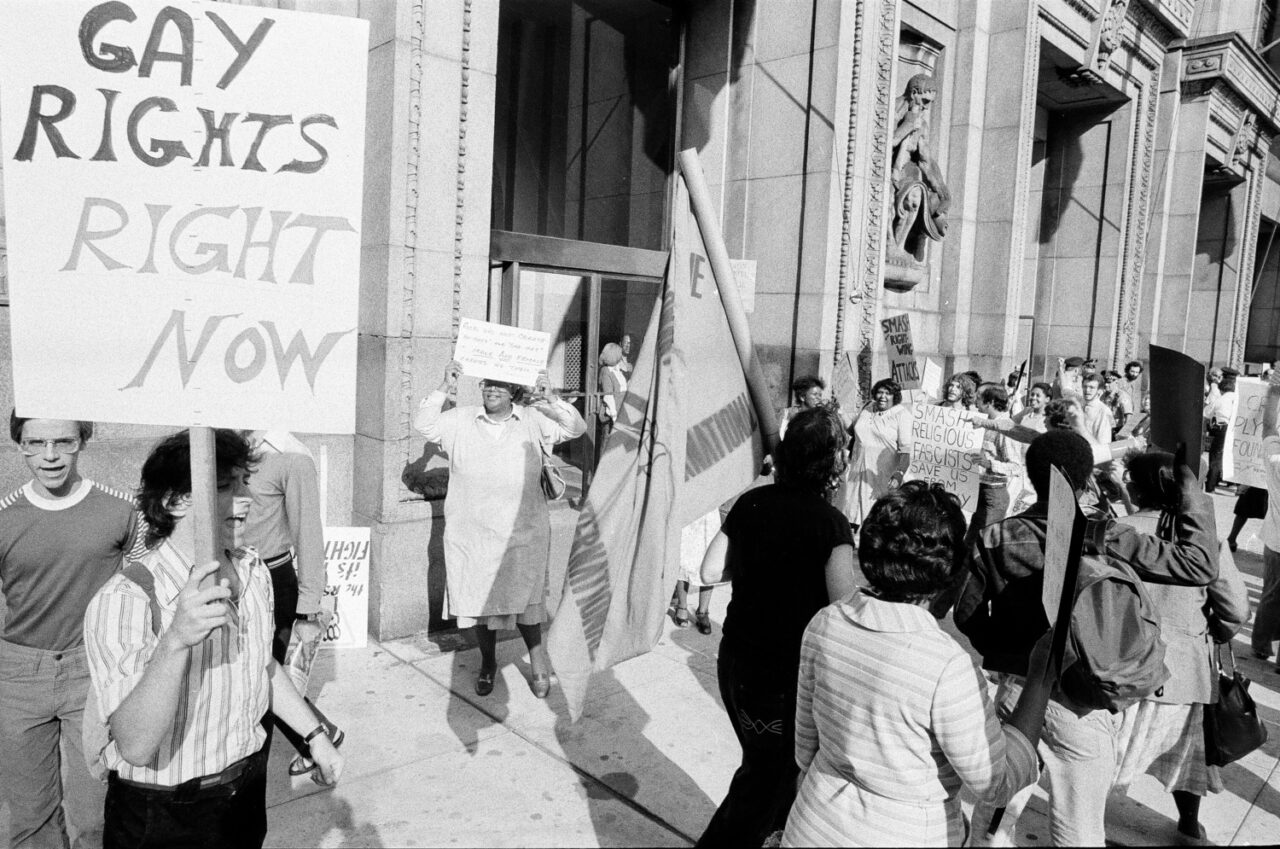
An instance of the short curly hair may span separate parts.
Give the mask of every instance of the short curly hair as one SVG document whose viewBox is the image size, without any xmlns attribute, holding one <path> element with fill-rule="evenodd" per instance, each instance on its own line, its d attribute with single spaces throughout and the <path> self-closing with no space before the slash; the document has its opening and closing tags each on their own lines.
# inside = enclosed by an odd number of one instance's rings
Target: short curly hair
<svg viewBox="0 0 1280 849">
<path fill-rule="evenodd" d="M 887 390 L 892 395 L 894 406 L 902 403 L 902 389 L 900 384 L 891 378 L 886 378 L 877 382 L 871 387 L 871 396 L 882 389 Z"/>
<path fill-rule="evenodd" d="M 1092 446 L 1085 438 L 1072 430 L 1052 429 L 1033 440 L 1027 450 L 1026 457 L 1027 474 L 1040 501 L 1048 501 L 1050 486 L 1050 467 L 1056 465 L 1061 469 L 1076 492 L 1083 491 L 1093 473 L 1093 457 Z"/>
<path fill-rule="evenodd" d="M 776 481 L 780 484 L 818 493 L 831 488 L 844 466 L 843 452 L 848 442 L 848 437 L 839 414 L 826 406 L 802 410 L 788 423 L 784 439 L 775 451 Z"/>
<path fill-rule="evenodd" d="M 938 485 L 920 481 L 910 481 L 876 501 L 862 526 L 858 552 L 862 572 L 879 597 L 887 601 L 916 602 L 931 598 L 954 584 L 964 568 L 966 523 L 958 499 Z"/>
<path fill-rule="evenodd" d="M 171 511 L 174 500 L 190 493 L 192 489 L 190 462 L 190 440 L 188 430 L 183 430 L 164 438 L 152 450 L 143 464 L 136 503 L 147 528 L 144 544 L 148 548 L 152 548 L 172 534 L 178 521 Z M 245 436 L 234 430 L 220 428 L 215 430 L 215 463 L 217 472 L 220 476 L 236 468 L 252 469 L 258 458 Z"/>
</svg>

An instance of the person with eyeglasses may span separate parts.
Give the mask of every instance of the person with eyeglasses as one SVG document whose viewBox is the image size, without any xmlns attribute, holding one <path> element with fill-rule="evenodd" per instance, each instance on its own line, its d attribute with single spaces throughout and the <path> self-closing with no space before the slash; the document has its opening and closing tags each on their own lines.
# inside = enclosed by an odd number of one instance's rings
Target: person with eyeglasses
<svg viewBox="0 0 1280 849">
<path fill-rule="evenodd" d="M 268 711 L 303 737 L 317 768 L 311 778 L 320 785 L 336 784 L 344 764 L 325 726 L 295 689 L 291 679 L 271 654 L 274 627 L 272 580 L 256 550 L 242 546 L 243 531 L 252 500 L 247 483 L 256 457 L 246 438 L 233 430 L 217 429 L 215 439 L 217 558 L 199 564 L 196 559 L 189 435 L 183 430 L 158 442 L 143 465 L 137 501 L 146 523 L 145 550 L 102 587 L 90 602 L 84 618 L 85 639 L 93 685 L 94 720 L 106 723 L 109 734 L 98 756 L 108 775 L 104 836 L 105 849 L 190 846 L 248 849 L 262 845 L 266 835 L 266 732 L 262 721 Z"/>
<path fill-rule="evenodd" d="M 78 467 L 79 456 L 93 433 L 92 422 L 21 417 L 12 412 L 9 430 L 31 473 L 30 481 L 0 500 L 0 584 L 7 609 L 0 641 L 0 799 L 9 802 L 9 846 L 18 847 L 100 846 L 103 816 L 103 788 L 88 772 L 82 750 L 83 713 L 90 680 L 83 639 L 83 615 L 93 595 L 118 569 L 137 536 L 137 514 L 129 495 L 81 476 Z M 63 763 L 67 766 L 65 786 L 61 775 Z"/>
</svg>

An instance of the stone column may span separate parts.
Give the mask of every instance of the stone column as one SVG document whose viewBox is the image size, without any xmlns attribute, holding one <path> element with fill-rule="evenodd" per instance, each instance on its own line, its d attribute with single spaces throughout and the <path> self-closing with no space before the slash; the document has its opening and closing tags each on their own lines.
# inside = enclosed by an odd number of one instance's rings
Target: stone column
<svg viewBox="0 0 1280 849">
<path fill-rule="evenodd" d="M 1255 143 L 1248 143 L 1247 162 L 1247 177 L 1243 192 L 1242 220 L 1239 227 L 1240 237 L 1236 246 L 1234 266 L 1238 269 L 1232 300 L 1230 334 L 1227 361 L 1239 370 L 1244 361 L 1244 351 L 1248 328 L 1261 217 L 1261 203 L 1267 178 L 1266 171 L 1271 139 L 1266 133 L 1260 135 Z"/>
<path fill-rule="evenodd" d="M 495 98 L 498 4 L 471 0 L 416 0 L 375 6 L 381 18 L 374 25 L 370 65 L 356 432 L 353 469 L 353 514 L 356 522 L 372 527 L 370 625 L 375 637 L 390 638 L 422 630 L 438 612 L 443 586 L 441 501 L 427 502 L 406 488 L 402 479 L 409 464 L 423 458 L 423 442 L 410 428 L 419 400 L 440 382 L 460 317 L 486 317 L 493 111 Z"/>
<path fill-rule="evenodd" d="M 957 85 L 949 157 L 952 172 L 965 174 L 964 184 L 954 185 L 956 218 L 944 247 L 943 311 L 941 349 L 968 353 L 968 364 L 986 373 L 997 373 L 1017 351 L 1018 310 L 1007 307 L 1020 304 L 1024 278 L 1040 42 L 1039 2 L 1029 0 L 1023 3 L 990 2 L 960 5 L 959 67 L 970 56 L 973 62 L 970 88 Z M 985 73 L 986 68 L 998 68 L 998 72 Z"/>
</svg>

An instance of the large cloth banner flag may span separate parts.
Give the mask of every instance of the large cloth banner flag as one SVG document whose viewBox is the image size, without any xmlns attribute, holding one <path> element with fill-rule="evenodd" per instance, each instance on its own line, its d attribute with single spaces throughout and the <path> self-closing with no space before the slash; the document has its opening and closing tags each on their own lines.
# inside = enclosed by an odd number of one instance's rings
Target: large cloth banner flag
<svg viewBox="0 0 1280 849">
<path fill-rule="evenodd" d="M 548 649 L 573 720 L 582 714 L 590 674 L 650 650 L 660 637 L 667 603 L 678 572 L 682 528 L 752 485 L 763 456 L 760 432 L 702 239 L 688 208 L 687 192 L 680 182 L 673 248 L 661 302 L 656 305 L 615 428 L 606 439 L 601 458 L 578 520 L 561 599 L 549 631 Z"/>
<path fill-rule="evenodd" d="M 355 18 L 192 0 L 67 1 L 50 3 L 5 3 L 0 30 L 0 150 L 3 154 L 16 408 L 24 416 L 196 426 L 273 427 L 312 432 L 353 433 L 361 223 L 368 22 Z"/>
</svg>

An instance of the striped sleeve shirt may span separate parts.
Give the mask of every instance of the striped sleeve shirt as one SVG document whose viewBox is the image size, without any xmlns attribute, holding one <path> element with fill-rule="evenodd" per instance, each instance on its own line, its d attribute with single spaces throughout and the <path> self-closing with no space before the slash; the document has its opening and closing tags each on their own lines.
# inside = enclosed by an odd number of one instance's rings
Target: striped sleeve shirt
<svg viewBox="0 0 1280 849">
<path fill-rule="evenodd" d="M 243 549 L 233 557 L 242 589 L 230 624 L 212 632 L 205 640 L 193 648 L 170 732 L 149 764 L 136 767 L 123 759 L 113 739 L 102 753 L 105 766 L 127 780 L 172 787 L 194 778 L 215 774 L 262 748 L 266 735 L 260 723 L 270 704 L 269 666 L 273 623 L 272 583 L 255 550 Z M 113 576 L 92 599 L 85 616 L 85 644 L 99 715 L 85 721 L 105 723 L 139 683 L 165 629 L 169 627 L 176 612 L 177 598 L 193 567 L 167 540 L 138 559 L 152 575 L 161 617 L 160 627 L 153 632 L 148 594 L 133 581 L 120 574 Z"/>
<path fill-rule="evenodd" d="M 1039 776 L 1035 749 L 1019 731 L 999 723 L 984 680 L 969 656 L 923 607 L 877 600 L 861 591 L 822 610 L 808 626 L 802 648 L 796 718 L 796 755 L 803 780 L 787 826 L 785 845 L 959 845 L 964 831 L 958 796 L 962 784 L 990 805 L 1000 805 Z"/>
</svg>

